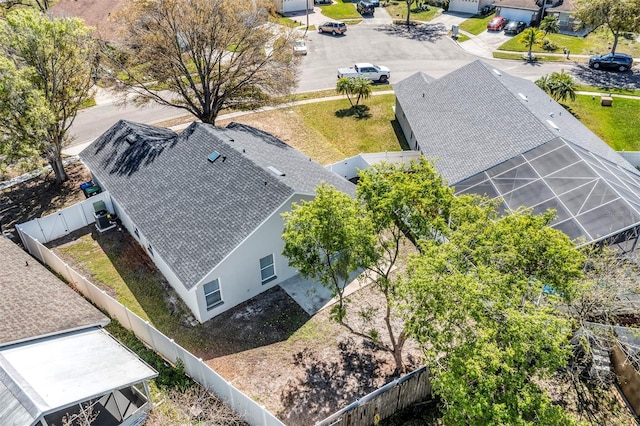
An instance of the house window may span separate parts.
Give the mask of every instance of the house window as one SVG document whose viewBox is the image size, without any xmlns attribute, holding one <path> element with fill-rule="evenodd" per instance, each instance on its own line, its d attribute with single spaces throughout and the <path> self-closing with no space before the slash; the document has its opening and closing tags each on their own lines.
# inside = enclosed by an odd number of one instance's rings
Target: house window
<svg viewBox="0 0 640 426">
<path fill-rule="evenodd" d="M 219 279 L 216 279 L 203 285 L 205 298 L 207 306 L 207 310 L 210 310 L 223 303 L 222 301 L 220 287 L 219 283 Z"/>
<path fill-rule="evenodd" d="M 266 284 L 276 278 L 273 253 L 267 256 L 260 259 L 260 263 L 261 279 L 262 284 Z"/>
</svg>

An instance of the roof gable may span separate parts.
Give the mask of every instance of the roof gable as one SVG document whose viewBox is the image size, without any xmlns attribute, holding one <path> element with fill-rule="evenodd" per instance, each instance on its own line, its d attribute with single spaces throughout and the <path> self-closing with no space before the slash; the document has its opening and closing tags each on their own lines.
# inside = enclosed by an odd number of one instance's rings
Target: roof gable
<svg viewBox="0 0 640 426">
<path fill-rule="evenodd" d="M 252 232 L 295 193 L 312 194 L 319 183 L 325 181 L 348 193 L 355 192 L 352 184 L 331 172 L 273 136 L 254 128 L 234 123 L 224 128 L 196 122 L 179 135 L 164 129 L 120 121 L 81 153 L 82 159 L 132 220 L 141 232 L 188 289 L 195 285 Z M 207 158 L 214 152 L 220 154 L 213 162 Z"/>
</svg>

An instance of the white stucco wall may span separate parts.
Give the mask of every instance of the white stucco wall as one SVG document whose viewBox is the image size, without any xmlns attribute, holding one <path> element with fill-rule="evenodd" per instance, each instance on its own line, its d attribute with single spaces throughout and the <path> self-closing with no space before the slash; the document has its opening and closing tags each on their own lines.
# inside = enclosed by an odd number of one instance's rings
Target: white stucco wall
<svg viewBox="0 0 640 426">
<path fill-rule="evenodd" d="M 414 135 L 401 106 L 396 99 L 395 114 L 396 118 L 398 121 L 409 146 L 413 150 L 419 150 L 419 145 L 415 135 Z"/>
<path fill-rule="evenodd" d="M 312 200 L 312 196 L 295 195 L 286 202 L 264 222 L 241 244 L 197 284 L 192 290 L 198 301 L 199 321 L 203 322 L 251 298 L 289 278 L 297 274 L 297 270 L 288 266 L 288 260 L 282 255 L 283 243 L 281 236 L 283 229 L 283 221 L 281 213 L 291 210 L 292 202 L 300 203 L 301 200 Z M 223 303 L 207 312 L 203 285 L 215 279 L 219 279 Z M 276 278 L 263 285 L 261 279 L 259 259 L 273 253 Z"/>
<path fill-rule="evenodd" d="M 479 0 L 451 0 L 449 4 L 449 11 L 452 12 L 467 13 L 476 14 L 479 10 L 480 7 Z"/>
</svg>

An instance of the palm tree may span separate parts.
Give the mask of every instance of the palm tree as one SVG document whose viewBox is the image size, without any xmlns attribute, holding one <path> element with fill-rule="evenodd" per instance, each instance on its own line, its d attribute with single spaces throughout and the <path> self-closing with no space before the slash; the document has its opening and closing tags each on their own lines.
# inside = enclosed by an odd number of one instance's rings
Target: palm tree
<svg viewBox="0 0 640 426">
<path fill-rule="evenodd" d="M 568 98 L 574 101 L 576 98 L 575 88 L 576 88 L 574 79 L 569 75 L 564 73 L 563 69 L 561 73 L 555 72 L 549 75 L 544 76 L 535 81 L 535 84 L 551 96 L 555 101 L 564 102 Z"/>
<path fill-rule="evenodd" d="M 520 43 L 524 44 L 528 49 L 528 59 L 529 61 L 533 60 L 532 49 L 534 45 L 539 45 L 543 37 L 543 33 L 535 28 L 527 28 L 521 35 L 519 39 Z"/>
<path fill-rule="evenodd" d="M 369 79 L 362 77 L 348 77 L 350 78 L 343 77 L 338 80 L 336 88 L 337 92 L 341 94 L 346 94 L 349 101 L 352 107 L 357 107 L 361 99 L 365 99 L 369 98 L 372 92 L 372 84 Z M 352 96 L 356 96 L 356 100 L 354 105 Z"/>
<path fill-rule="evenodd" d="M 549 78 L 550 82 L 550 93 L 554 100 L 564 102 L 568 98 L 575 102 L 576 96 L 575 91 L 576 87 L 574 79 L 569 75 L 564 73 L 563 69 L 561 73 L 555 72 L 552 73 Z"/>
<path fill-rule="evenodd" d="M 544 32 L 543 39 L 549 33 L 558 33 L 560 29 L 559 24 L 557 17 L 553 16 L 546 16 L 541 22 L 538 28 Z"/>
</svg>

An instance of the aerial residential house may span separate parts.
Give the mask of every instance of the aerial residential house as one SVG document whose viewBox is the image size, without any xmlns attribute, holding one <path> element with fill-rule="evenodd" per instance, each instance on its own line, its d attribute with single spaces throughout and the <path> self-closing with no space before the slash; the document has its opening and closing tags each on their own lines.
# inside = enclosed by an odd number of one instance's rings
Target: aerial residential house
<svg viewBox="0 0 640 426">
<path fill-rule="evenodd" d="M 282 255 L 283 243 L 281 236 L 284 224 L 281 214 L 290 210 L 293 203 L 313 199 L 316 186 L 325 181 L 345 193 L 354 194 L 354 184 L 333 173 L 275 137 L 252 127 L 233 123 L 225 128 L 195 122 L 179 135 L 170 130 L 124 121 L 120 121 L 83 151 L 80 157 L 90 170 L 96 183 L 108 192 L 114 210 L 124 225 L 146 250 L 149 256 L 193 313 L 198 321 L 203 322 L 249 299 L 297 274 L 297 270 L 288 266 L 288 260 Z"/>
<path fill-rule="evenodd" d="M 463 13 L 474 14 L 478 14 L 484 6 L 494 3 L 494 0 L 450 0 L 448 10 L 450 12 Z"/>
<path fill-rule="evenodd" d="M 395 114 L 410 146 L 435 162 L 436 168 L 459 193 L 474 193 L 501 199 L 504 211 L 513 211 L 522 206 L 531 207 L 536 214 L 554 208 L 557 216 L 552 226 L 563 231 L 581 244 L 632 241 L 635 248 L 640 224 L 640 174 L 635 168 L 532 82 L 512 76 L 481 61 L 475 61 L 438 79 L 419 72 L 394 85 L 396 100 Z"/>
<path fill-rule="evenodd" d="M 571 14 L 574 10 L 573 5 L 573 0 L 498 0 L 495 2 L 496 10 L 496 16 L 502 16 L 510 20 L 522 21 L 529 25 L 536 25 L 543 17 L 548 15 L 557 17 L 560 25 L 560 32 L 573 34 L 575 22 Z"/>
<path fill-rule="evenodd" d="M 103 329 L 109 319 L 16 245 L 4 237 L 0 237 L 0 256 L 2 260 L 0 271 L 0 392 L 0 425 L 37 426 L 62 425 L 65 418 L 68 422 L 76 416 L 90 415 L 94 420 L 92 425 L 138 425 L 144 420 L 151 405 L 147 381 L 158 374 Z"/>
</svg>

